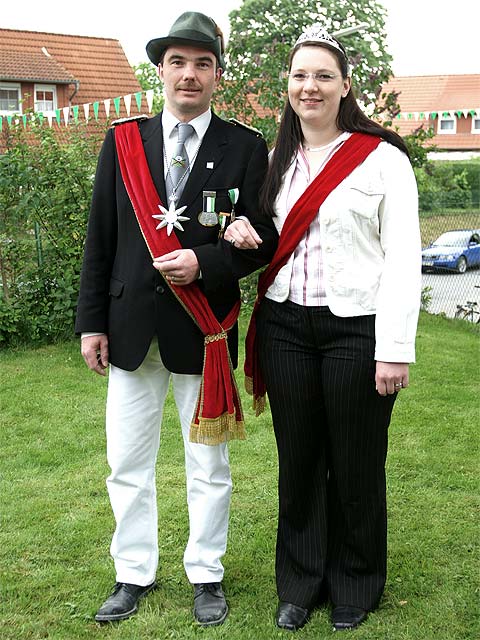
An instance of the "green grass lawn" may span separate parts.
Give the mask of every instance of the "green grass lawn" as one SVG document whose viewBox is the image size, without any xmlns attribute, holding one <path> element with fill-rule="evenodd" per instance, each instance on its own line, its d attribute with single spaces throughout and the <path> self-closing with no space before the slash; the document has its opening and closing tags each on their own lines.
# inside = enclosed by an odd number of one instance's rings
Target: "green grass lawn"
<svg viewBox="0 0 480 640">
<path fill-rule="evenodd" d="M 0 640 L 98 640 L 150 640 L 205 638 L 230 640 L 291 638 L 291 633 L 277 629 L 273 621 L 276 599 L 273 564 L 276 522 L 276 450 L 268 412 L 255 419 L 243 394 L 248 433 L 247 441 L 230 443 L 230 454 L 234 481 L 229 546 L 224 562 L 226 570 L 224 584 L 231 612 L 224 626 L 208 629 L 197 628 L 192 621 L 192 591 L 183 572 L 182 556 L 188 528 L 186 511 L 182 445 L 176 415 L 171 404 L 166 408 L 158 473 L 160 548 L 159 589 L 142 602 L 139 615 L 117 625 L 98 626 L 92 617 L 115 581 L 108 550 L 113 524 L 104 481 L 108 471 L 105 456 L 104 413 L 106 381 L 90 373 L 84 365 L 76 342 L 30 350 L 20 350 L 0 353 L 0 500 Z M 479 329 L 469 323 L 421 314 L 418 336 L 417 364 L 412 367 L 410 388 L 400 393 L 391 427 L 388 465 L 389 523 L 389 573 L 382 605 L 354 634 L 355 640 L 476 640 L 480 635 L 478 623 L 479 603 L 478 521 Z M 327 609 L 319 609 L 305 628 L 295 634 L 296 639 L 333 638 Z M 238 372 L 239 387 L 243 387 L 243 375 Z"/>
</svg>

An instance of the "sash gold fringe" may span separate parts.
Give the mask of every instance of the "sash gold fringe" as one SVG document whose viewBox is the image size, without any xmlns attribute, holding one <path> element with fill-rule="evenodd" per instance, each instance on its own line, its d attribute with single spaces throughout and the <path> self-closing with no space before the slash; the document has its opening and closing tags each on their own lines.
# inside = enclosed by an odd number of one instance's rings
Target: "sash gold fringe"
<svg viewBox="0 0 480 640">
<path fill-rule="evenodd" d="M 214 418 L 199 418 L 199 424 L 191 423 L 189 437 L 189 441 L 195 443 L 209 445 L 217 445 L 235 439 L 242 440 L 246 439 L 244 420 L 236 420 L 235 414 L 231 414 L 225 413 L 218 417 Z"/>
<path fill-rule="evenodd" d="M 247 393 L 252 396 L 252 407 L 255 412 L 255 416 L 257 417 L 265 411 L 266 405 L 266 399 L 265 395 L 256 397 L 254 394 L 253 385 L 253 380 L 250 376 L 245 376 L 245 388 Z"/>
</svg>

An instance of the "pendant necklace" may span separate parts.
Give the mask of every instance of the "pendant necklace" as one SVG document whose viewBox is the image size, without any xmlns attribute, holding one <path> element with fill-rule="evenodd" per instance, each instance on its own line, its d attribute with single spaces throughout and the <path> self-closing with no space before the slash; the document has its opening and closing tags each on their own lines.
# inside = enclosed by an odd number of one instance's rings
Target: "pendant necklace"
<svg viewBox="0 0 480 640">
<path fill-rule="evenodd" d="M 172 185 L 172 190 L 169 198 L 170 202 L 169 208 L 167 209 L 161 205 L 157 205 L 162 213 L 151 216 L 161 221 L 156 228 L 158 230 L 167 226 L 167 235 L 170 236 L 174 228 L 184 231 L 181 221 L 182 222 L 191 220 L 188 216 L 181 215 L 187 207 L 187 204 L 176 210 L 176 204 L 177 198 L 176 193 L 178 188 L 189 172 L 189 167 L 193 165 L 201 145 L 201 141 L 192 158 L 191 162 L 183 174 L 179 179 L 176 185 L 174 186 L 170 171 L 171 164 L 168 164 L 168 159 L 166 153 L 165 145 L 163 145 L 163 149 L 165 162 L 168 166 L 165 182 L 169 179 Z"/>
</svg>

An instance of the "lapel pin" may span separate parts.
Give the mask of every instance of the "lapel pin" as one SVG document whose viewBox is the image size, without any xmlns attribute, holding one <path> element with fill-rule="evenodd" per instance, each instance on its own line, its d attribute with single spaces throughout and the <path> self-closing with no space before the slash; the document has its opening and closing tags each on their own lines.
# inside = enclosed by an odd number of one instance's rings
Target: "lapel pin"
<svg viewBox="0 0 480 640">
<path fill-rule="evenodd" d="M 209 169 L 213 169 L 214 167 L 214 162 L 212 161 L 206 163 L 206 168 Z"/>
</svg>

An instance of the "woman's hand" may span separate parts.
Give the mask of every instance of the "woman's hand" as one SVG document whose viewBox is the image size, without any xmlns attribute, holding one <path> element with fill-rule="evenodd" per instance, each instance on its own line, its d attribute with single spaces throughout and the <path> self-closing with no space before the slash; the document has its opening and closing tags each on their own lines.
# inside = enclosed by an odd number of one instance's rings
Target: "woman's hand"
<svg viewBox="0 0 480 640">
<path fill-rule="evenodd" d="M 243 220 L 236 220 L 229 225 L 228 226 L 225 232 L 224 239 L 232 244 L 235 248 L 242 249 L 257 249 L 258 245 L 262 243 L 262 240 L 250 222 L 242 219 Z"/>
<path fill-rule="evenodd" d="M 409 386 L 409 367 L 408 363 L 393 363 L 377 361 L 376 366 L 376 373 L 375 377 L 376 389 L 380 395 L 384 396 L 393 394 Z"/>
</svg>

